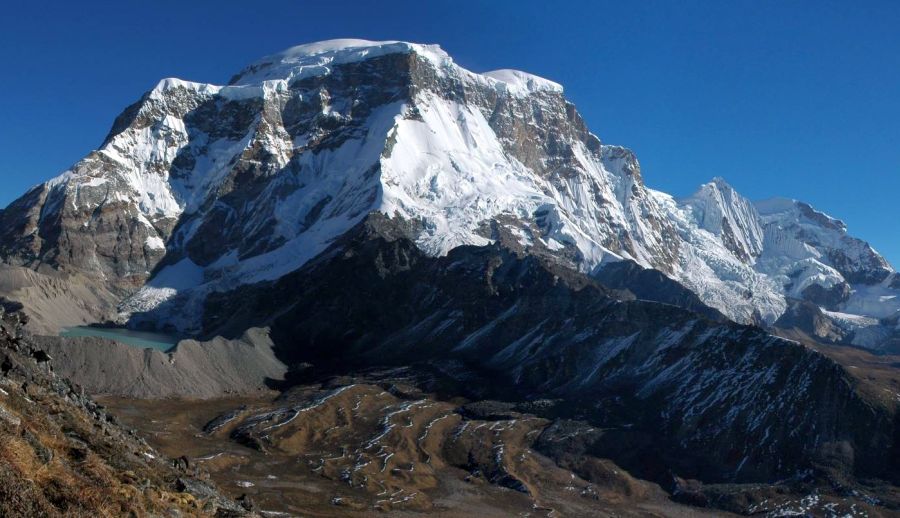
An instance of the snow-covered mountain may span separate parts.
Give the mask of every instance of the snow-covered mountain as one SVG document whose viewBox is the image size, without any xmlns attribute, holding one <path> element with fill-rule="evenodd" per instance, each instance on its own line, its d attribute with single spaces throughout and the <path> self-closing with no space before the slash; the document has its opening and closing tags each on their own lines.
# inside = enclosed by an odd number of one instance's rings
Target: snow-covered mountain
<svg viewBox="0 0 900 518">
<path fill-rule="evenodd" d="M 463 244 L 482 245 L 512 234 L 524 251 L 545 255 L 588 274 L 625 258 L 660 271 L 694 291 L 702 301 L 739 322 L 773 324 L 788 311 L 792 298 L 810 301 L 846 330 L 846 339 L 877 348 L 894 332 L 900 307 L 900 281 L 890 266 L 868 245 L 847 235 L 843 224 L 799 202 L 777 200 L 753 205 L 719 178 L 701 187 L 694 196 L 680 200 L 645 187 L 636 156 L 626 148 L 601 144 L 556 83 L 520 71 L 502 70 L 478 74 L 458 66 L 440 47 L 400 42 L 333 40 L 288 49 L 248 66 L 223 87 L 166 78 L 118 117 L 103 145 L 57 178 L 31 190 L 0 214 L 0 251 L 7 262 L 95 275 L 118 291 L 123 319 L 161 306 L 180 308 L 165 315 L 167 323 L 191 331 L 200 331 L 200 308 L 209 294 L 282 277 L 304 265 L 369 214 L 377 212 L 408 221 L 423 252 L 437 256 Z"/>
</svg>

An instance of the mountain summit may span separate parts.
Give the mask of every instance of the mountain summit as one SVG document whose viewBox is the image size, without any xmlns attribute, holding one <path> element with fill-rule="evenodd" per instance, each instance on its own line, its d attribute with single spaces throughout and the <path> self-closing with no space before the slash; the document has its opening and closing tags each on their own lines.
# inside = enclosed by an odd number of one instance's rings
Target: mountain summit
<svg viewBox="0 0 900 518">
<path fill-rule="evenodd" d="M 800 202 L 782 200 L 752 204 L 719 178 L 682 201 L 645 186 L 636 156 L 626 148 L 601 144 L 555 82 L 512 69 L 478 74 L 460 67 L 438 46 L 393 41 L 333 40 L 294 47 L 267 57 L 237 73 L 226 87 L 166 78 L 118 117 L 103 144 L 60 176 L 29 191 L 0 214 L 0 253 L 8 263 L 94 278 L 109 288 L 121 319 L 144 320 L 194 333 L 203 332 L 203 305 L 210 295 L 280 278 L 299 269 L 374 212 L 405 221 L 419 249 L 432 256 L 443 256 L 456 247 L 501 241 L 590 275 L 622 259 L 661 271 L 736 322 L 771 325 L 783 319 L 797 301 L 806 301 L 841 330 L 840 340 L 881 349 L 896 335 L 900 298 L 898 274 L 869 245 L 848 235 L 843 224 Z"/>
</svg>

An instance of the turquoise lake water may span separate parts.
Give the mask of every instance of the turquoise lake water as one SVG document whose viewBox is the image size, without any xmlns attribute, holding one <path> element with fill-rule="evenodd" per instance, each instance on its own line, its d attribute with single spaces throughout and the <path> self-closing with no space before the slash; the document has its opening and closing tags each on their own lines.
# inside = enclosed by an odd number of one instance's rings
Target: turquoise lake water
<svg viewBox="0 0 900 518">
<path fill-rule="evenodd" d="M 122 328 L 106 328 L 86 326 L 78 326 L 63 329 L 59 335 L 63 337 L 97 337 L 111 339 L 132 346 L 142 348 L 151 348 L 166 351 L 174 346 L 180 339 L 175 336 L 158 333 L 138 331 Z"/>
</svg>

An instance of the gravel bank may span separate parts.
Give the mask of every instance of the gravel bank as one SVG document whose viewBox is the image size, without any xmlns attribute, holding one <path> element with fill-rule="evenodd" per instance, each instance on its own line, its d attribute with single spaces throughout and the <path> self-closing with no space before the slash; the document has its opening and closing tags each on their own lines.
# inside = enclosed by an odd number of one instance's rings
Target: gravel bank
<svg viewBox="0 0 900 518">
<path fill-rule="evenodd" d="M 268 390 L 270 382 L 283 380 L 287 367 L 275 357 L 268 329 L 249 329 L 240 339 L 232 340 L 218 338 L 205 342 L 190 340 L 181 341 L 169 352 L 133 347 L 108 339 L 92 337 L 40 337 L 35 339 L 53 358 L 52 364 L 57 372 L 82 386 L 90 394 L 147 399 L 180 398 L 208 399 L 226 396 L 250 394 Z"/>
</svg>

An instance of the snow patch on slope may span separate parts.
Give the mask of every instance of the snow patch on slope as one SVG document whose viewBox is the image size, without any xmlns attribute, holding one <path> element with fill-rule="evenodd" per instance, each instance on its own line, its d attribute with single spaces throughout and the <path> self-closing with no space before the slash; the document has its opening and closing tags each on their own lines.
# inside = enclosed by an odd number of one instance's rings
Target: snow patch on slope
<svg viewBox="0 0 900 518">
<path fill-rule="evenodd" d="M 540 190 L 524 166 L 507 156 L 493 131 L 481 112 L 462 104 L 445 101 L 427 93 L 417 104 L 422 120 L 409 119 L 398 122 L 393 133 L 396 142 L 389 157 L 382 163 L 382 182 L 384 186 L 384 199 L 380 210 L 390 215 L 396 214 L 409 219 L 423 219 L 426 228 L 418 243 L 428 254 L 443 255 L 451 249 L 464 244 L 485 245 L 489 240 L 476 233 L 480 224 L 499 214 L 508 214 L 527 219 L 536 208 L 549 200 Z"/>
</svg>

